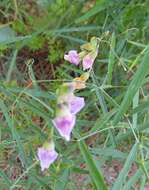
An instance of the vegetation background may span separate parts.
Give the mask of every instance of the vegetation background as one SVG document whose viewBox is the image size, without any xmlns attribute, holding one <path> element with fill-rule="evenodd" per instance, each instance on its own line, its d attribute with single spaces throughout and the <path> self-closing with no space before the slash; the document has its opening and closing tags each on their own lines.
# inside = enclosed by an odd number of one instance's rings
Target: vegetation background
<svg viewBox="0 0 149 190">
<path fill-rule="evenodd" d="M 149 48 L 148 44 L 149 36 L 149 0 L 143 0 L 66 0 L 0 0 L 0 122 L 0 190 L 6 190 L 10 189 L 19 190 L 104 190 L 108 189 L 115 190 L 149 190 L 149 159 L 149 129 Z M 67 144 L 55 131 L 54 136 L 57 151 L 60 155 L 58 160 L 46 171 L 42 174 L 37 158 L 37 149 L 48 138 L 52 125 L 51 120 L 54 114 L 55 98 L 55 92 L 58 86 L 65 80 L 70 80 L 80 75 L 82 71 L 77 67 L 65 62 L 63 58 L 65 52 L 71 49 L 79 49 L 80 45 L 89 40 L 93 35 L 101 38 L 98 57 L 93 67 L 92 74 L 86 89 L 76 93 L 85 97 L 86 105 L 82 112 L 80 112 L 71 142 Z"/>
</svg>

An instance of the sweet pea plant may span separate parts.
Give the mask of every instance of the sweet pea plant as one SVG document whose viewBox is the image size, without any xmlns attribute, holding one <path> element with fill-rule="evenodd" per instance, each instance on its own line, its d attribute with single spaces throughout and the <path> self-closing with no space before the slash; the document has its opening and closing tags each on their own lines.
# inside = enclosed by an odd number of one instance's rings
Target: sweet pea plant
<svg viewBox="0 0 149 190">
<path fill-rule="evenodd" d="M 94 62 L 98 54 L 99 40 L 98 38 L 94 37 L 92 37 L 89 43 L 87 43 L 81 46 L 81 52 L 78 53 L 76 50 L 71 50 L 66 54 L 64 55 L 64 59 L 70 63 L 75 65 L 78 66 L 82 67 L 82 68 L 84 72 L 80 77 L 75 78 L 70 82 L 65 82 L 58 88 L 56 92 L 56 96 L 57 100 L 56 99 L 55 116 L 53 120 L 52 119 L 53 125 L 56 129 L 62 138 L 63 137 L 66 141 L 70 141 L 71 137 L 71 133 L 74 127 L 75 127 L 76 119 L 77 114 L 82 110 L 85 105 L 85 102 L 84 97 L 77 97 L 75 94 L 75 90 L 80 90 L 85 88 L 87 84 L 85 84 L 89 77 Z M 44 143 L 42 147 L 38 148 L 38 152 L 37 153 L 41 168 L 42 172 L 45 169 L 49 168 L 52 163 L 58 158 L 58 153 L 55 151 L 55 147 L 54 142 L 51 135 L 49 141 Z"/>
</svg>

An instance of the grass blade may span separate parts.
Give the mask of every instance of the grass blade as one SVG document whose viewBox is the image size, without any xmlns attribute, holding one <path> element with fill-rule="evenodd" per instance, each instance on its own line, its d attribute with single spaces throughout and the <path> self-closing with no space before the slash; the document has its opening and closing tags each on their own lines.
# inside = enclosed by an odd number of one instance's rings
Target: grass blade
<svg viewBox="0 0 149 190">
<path fill-rule="evenodd" d="M 82 26 L 84 27 L 81 26 L 79 27 L 75 27 L 67 28 L 63 28 L 54 30 L 54 33 L 59 33 L 57 34 L 65 33 L 78 32 L 82 32 L 94 30 L 98 30 L 102 27 L 98 26 Z"/>
<path fill-rule="evenodd" d="M 105 114 L 109 111 L 108 110 L 103 94 L 103 93 L 100 89 L 95 89 L 96 95 L 97 97 L 102 110 L 103 114 Z M 112 130 L 109 130 L 110 140 L 112 143 L 112 144 L 114 148 L 116 144 L 113 132 Z M 96 81 L 93 74 L 91 76 L 94 84 L 96 85 Z"/>
<path fill-rule="evenodd" d="M 108 0 L 100 0 L 99 2 L 95 4 L 95 5 L 92 9 L 87 12 L 82 16 L 76 20 L 76 23 L 79 23 L 88 19 L 98 13 L 110 6 L 113 2 Z"/>
<path fill-rule="evenodd" d="M 127 139 L 133 136 L 132 130 L 130 128 L 126 133 L 122 133 L 122 134 L 116 137 L 116 142 L 118 143 Z M 149 121 L 147 121 L 147 122 L 141 125 L 138 125 L 137 130 L 138 132 L 142 132 L 143 130 L 147 129 L 149 125 Z"/>
<path fill-rule="evenodd" d="M 115 33 L 112 34 L 112 35 L 110 47 L 109 61 L 108 66 L 107 81 L 110 86 L 111 84 L 112 76 L 114 64 L 115 58 L 114 60 L 115 56 L 114 51 L 115 47 L 116 37 L 115 38 Z"/>
<path fill-rule="evenodd" d="M 92 179 L 94 183 L 96 186 L 97 190 L 107 190 L 107 188 L 105 184 L 102 176 L 100 172 L 97 168 L 92 158 L 92 157 L 85 144 L 83 141 L 79 141 L 79 147 L 86 163 L 88 167 L 90 174 L 92 177 Z"/>
<path fill-rule="evenodd" d="M 125 180 L 129 171 L 131 165 L 134 161 L 136 157 L 138 147 L 138 143 L 136 143 L 132 148 L 128 156 L 123 168 L 120 173 L 117 179 L 116 180 L 116 181 L 113 187 L 112 186 L 112 190 L 120 190 L 123 184 L 123 183 Z"/>
<path fill-rule="evenodd" d="M 0 101 L 0 107 L 3 112 L 5 118 L 9 128 L 10 128 L 12 135 L 13 139 L 16 140 L 18 148 L 18 149 L 20 156 L 23 166 L 27 167 L 27 161 L 25 155 L 24 149 L 19 136 L 14 126 L 13 121 L 13 119 L 12 121 L 7 110 L 7 108 L 3 101 Z"/>
<path fill-rule="evenodd" d="M 139 90 L 138 90 L 133 99 L 133 109 L 134 109 L 138 106 L 139 98 Z M 137 128 L 138 115 L 139 114 L 135 113 L 133 115 L 133 128 Z"/>
<path fill-rule="evenodd" d="M 6 80 L 7 82 L 10 81 L 11 77 L 11 75 L 15 66 L 16 62 L 16 59 L 18 52 L 17 48 L 14 52 L 12 59 L 10 63 L 9 69 L 7 75 Z"/>
<path fill-rule="evenodd" d="M 144 177 L 143 173 L 144 175 L 142 168 L 139 168 L 135 174 L 130 178 L 124 186 L 122 190 L 129 190 L 132 186 L 136 184 L 139 179 L 143 176 Z M 145 164 L 145 167 L 148 171 L 149 167 L 149 163 L 148 160 Z"/>
<path fill-rule="evenodd" d="M 2 171 L 0 171 L 0 177 L 3 178 L 3 179 L 8 187 L 12 186 L 11 185 L 11 183 L 9 179 L 6 174 Z"/>
<path fill-rule="evenodd" d="M 61 190 L 65 190 L 66 188 L 69 175 L 69 169 L 68 168 L 64 170 L 61 174 L 61 175 L 57 181 L 56 179 L 55 190 L 59 190 L 60 186 L 61 188 Z"/>
<path fill-rule="evenodd" d="M 146 51 L 146 55 L 145 53 L 142 63 L 139 66 L 139 67 L 134 76 L 133 79 L 128 87 L 126 94 L 123 100 L 117 113 L 114 118 L 113 123 L 113 125 L 116 125 L 120 120 L 123 114 L 126 112 L 130 105 L 137 91 L 141 86 L 144 79 L 146 75 L 149 71 L 149 61 L 148 63 L 149 57 L 149 46 Z"/>
</svg>

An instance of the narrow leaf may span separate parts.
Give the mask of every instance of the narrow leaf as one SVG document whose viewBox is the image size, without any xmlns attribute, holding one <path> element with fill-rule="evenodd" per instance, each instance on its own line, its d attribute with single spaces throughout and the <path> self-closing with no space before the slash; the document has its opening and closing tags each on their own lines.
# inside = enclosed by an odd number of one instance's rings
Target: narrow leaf
<svg viewBox="0 0 149 190">
<path fill-rule="evenodd" d="M 145 54 L 141 64 L 139 65 L 138 69 L 134 75 L 134 76 L 129 86 L 128 87 L 126 94 L 124 97 L 124 98 L 117 113 L 114 118 L 113 123 L 113 125 L 116 125 L 120 120 L 123 114 L 125 114 L 129 107 L 133 99 L 133 98 L 138 90 L 140 88 L 145 77 L 149 71 L 149 46 L 146 51 L 146 54 Z"/>
<path fill-rule="evenodd" d="M 107 81 L 110 86 L 111 84 L 112 76 L 114 64 L 115 58 L 115 52 L 114 54 L 115 48 L 115 41 L 116 43 L 115 33 L 113 33 L 111 39 L 110 49 L 109 60 L 108 66 Z"/>
<path fill-rule="evenodd" d="M 100 1 L 96 3 L 94 7 L 88 11 L 82 16 L 76 20 L 76 23 L 79 23 L 88 19 L 98 13 L 110 6 L 113 2 L 109 0 L 100 0 Z"/>
<path fill-rule="evenodd" d="M 2 177 L 8 187 L 12 186 L 11 185 L 11 183 L 9 179 L 6 174 L 2 171 L 0 171 L 0 177 Z"/>
<path fill-rule="evenodd" d="M 97 168 L 92 157 L 85 144 L 83 141 L 79 141 L 78 144 L 79 142 L 79 147 L 86 163 L 88 167 L 90 174 L 90 175 L 92 178 L 93 182 L 96 186 L 96 189 L 99 190 L 107 190 L 107 188 L 104 182 L 103 177 L 99 170 Z"/>
<path fill-rule="evenodd" d="M 112 190 L 120 190 L 126 178 L 130 168 L 132 164 L 136 158 L 137 151 L 138 147 L 138 143 L 136 143 L 132 148 L 128 156 L 123 168 L 120 173 L 117 179 L 116 180 L 115 184 L 113 185 Z"/>
<path fill-rule="evenodd" d="M 12 59 L 10 63 L 10 64 L 7 75 L 6 80 L 7 82 L 10 81 L 12 72 L 13 72 L 16 62 L 16 59 L 18 52 L 17 48 L 14 52 Z"/>
<path fill-rule="evenodd" d="M 0 101 L 0 107 L 3 113 L 9 128 L 10 128 L 12 135 L 13 139 L 16 140 L 18 148 L 18 149 L 22 163 L 23 165 L 27 167 L 27 161 L 25 157 L 25 154 L 22 143 L 21 142 L 20 138 L 17 132 L 15 126 L 14 128 L 14 123 L 12 119 L 10 117 L 8 113 L 7 108 L 3 101 Z"/>
</svg>

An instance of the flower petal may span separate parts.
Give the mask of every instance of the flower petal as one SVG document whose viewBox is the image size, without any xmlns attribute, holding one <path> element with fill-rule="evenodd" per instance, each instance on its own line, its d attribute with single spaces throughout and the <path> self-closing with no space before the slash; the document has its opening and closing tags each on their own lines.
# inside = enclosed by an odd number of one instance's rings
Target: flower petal
<svg viewBox="0 0 149 190">
<path fill-rule="evenodd" d="M 77 77 L 73 79 L 73 83 L 74 89 L 81 89 L 86 88 L 86 83 L 84 83 L 88 80 L 89 76 L 89 72 L 87 72 L 83 73 L 80 77 Z"/>
<path fill-rule="evenodd" d="M 64 56 L 64 58 L 67 62 L 68 61 L 73 64 L 78 65 L 80 61 L 79 55 L 76 50 L 70 50 L 67 55 L 66 53 Z"/>
<path fill-rule="evenodd" d="M 73 128 L 75 125 L 76 118 L 75 115 L 71 114 L 68 115 L 60 117 L 56 117 L 53 121 L 53 123 L 56 128 L 62 137 L 64 137 L 68 142 L 70 139 L 71 132 Z"/>
<path fill-rule="evenodd" d="M 83 97 L 70 96 L 69 98 L 68 96 L 68 100 L 70 107 L 70 111 L 72 114 L 76 114 L 77 113 L 85 106 L 85 102 Z"/>
<path fill-rule="evenodd" d="M 89 54 L 87 55 L 83 58 L 83 70 L 90 69 L 92 66 L 94 62 L 94 60 Z"/>
<path fill-rule="evenodd" d="M 49 167 L 56 159 L 58 155 L 58 153 L 54 150 L 49 150 L 43 147 L 39 148 L 38 149 L 38 153 L 37 153 L 40 163 L 42 172 L 44 169 L 50 168 Z"/>
</svg>

